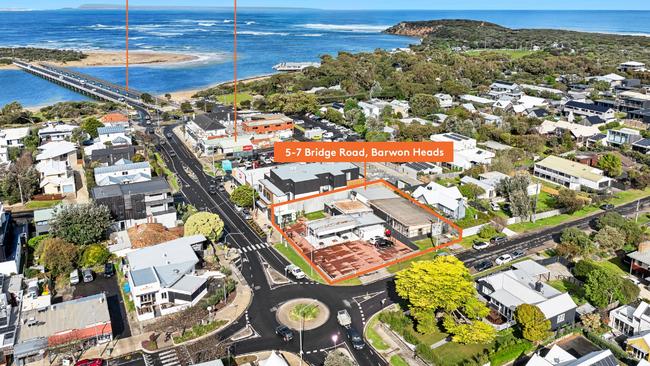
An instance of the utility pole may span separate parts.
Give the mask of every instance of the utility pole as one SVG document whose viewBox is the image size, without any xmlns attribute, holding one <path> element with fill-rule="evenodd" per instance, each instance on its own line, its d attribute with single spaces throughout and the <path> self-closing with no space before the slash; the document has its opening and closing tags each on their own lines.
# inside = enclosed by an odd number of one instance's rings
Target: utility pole
<svg viewBox="0 0 650 366">
<path fill-rule="evenodd" d="M 640 200 L 641 199 L 637 200 L 636 210 L 635 217 L 635 222 L 639 222 L 638 221 L 640 206 Z"/>
</svg>

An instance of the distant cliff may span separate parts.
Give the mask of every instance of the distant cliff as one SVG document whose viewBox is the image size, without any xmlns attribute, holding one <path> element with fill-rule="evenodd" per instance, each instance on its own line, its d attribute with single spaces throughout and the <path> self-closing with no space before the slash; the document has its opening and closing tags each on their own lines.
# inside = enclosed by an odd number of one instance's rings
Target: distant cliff
<svg viewBox="0 0 650 366">
<path fill-rule="evenodd" d="M 570 31 L 555 29 L 511 29 L 490 22 L 470 20 L 433 20 L 427 21 L 402 22 L 384 31 L 391 34 L 418 37 L 422 39 L 424 45 L 452 47 L 460 47 L 472 49 L 490 48 L 495 49 L 506 49 L 535 48 L 547 50 L 594 51 L 599 53 L 605 49 L 609 49 L 639 55 L 646 58 L 650 58 L 650 37 Z"/>
</svg>

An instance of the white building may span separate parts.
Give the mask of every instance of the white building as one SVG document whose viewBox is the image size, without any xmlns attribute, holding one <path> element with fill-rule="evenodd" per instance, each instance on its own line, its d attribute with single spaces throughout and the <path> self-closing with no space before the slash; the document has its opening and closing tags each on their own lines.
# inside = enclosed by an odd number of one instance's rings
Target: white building
<svg viewBox="0 0 650 366">
<path fill-rule="evenodd" d="M 142 162 L 134 163 L 128 160 L 123 159 L 116 162 L 113 166 L 97 167 L 94 170 L 95 181 L 98 186 L 102 186 L 114 184 L 127 184 L 147 181 L 151 180 L 151 165 L 147 162 Z"/>
<path fill-rule="evenodd" d="M 202 246 L 207 240 L 202 234 L 181 238 L 130 252 L 126 256 L 128 279 L 130 290 L 130 295 L 135 305 L 137 318 L 141 321 L 155 318 L 156 314 L 165 315 L 173 313 L 194 305 L 207 294 L 207 278 L 197 276 L 195 269 L 200 260 L 193 247 Z"/>
<path fill-rule="evenodd" d="M 122 126 L 113 126 L 111 127 L 101 127 L 97 129 L 99 142 L 103 145 L 120 146 L 131 145 L 131 137 L 127 135 L 127 130 Z"/>
<path fill-rule="evenodd" d="M 501 96 L 518 97 L 522 95 L 522 89 L 517 83 L 504 81 L 496 81 L 490 85 L 490 90 L 488 94 L 494 98 L 498 100 Z"/>
<path fill-rule="evenodd" d="M 72 135 L 73 131 L 80 127 L 61 123 L 48 123 L 45 127 L 38 130 L 38 134 L 40 139 L 42 143 L 44 142 L 69 140 Z"/>
<path fill-rule="evenodd" d="M 450 187 L 445 187 L 435 182 L 431 182 L 427 185 L 418 187 L 412 194 L 413 197 L 420 202 L 432 206 L 444 214 L 456 220 L 461 219 L 465 217 L 465 201 L 460 191 L 456 186 Z"/>
<path fill-rule="evenodd" d="M 494 100 L 477 96 L 466 94 L 460 96 L 461 101 L 467 102 L 473 104 L 481 105 L 486 106 L 492 106 L 495 102 Z"/>
<path fill-rule="evenodd" d="M 4 129 L 0 130 L 0 164 L 5 163 L 9 161 L 9 148 L 22 148 L 23 146 L 22 140 L 29 135 L 30 131 L 29 127 L 22 128 L 12 128 Z"/>
<path fill-rule="evenodd" d="M 226 128 L 222 122 L 225 121 L 230 121 L 231 117 L 230 110 L 224 110 L 217 113 L 196 115 L 189 121 L 185 127 L 185 137 L 197 150 L 209 155 L 213 152 L 206 146 L 206 142 L 211 139 L 224 137 L 227 136 Z"/>
<path fill-rule="evenodd" d="M 72 167 L 77 166 L 77 149 L 74 144 L 66 141 L 59 141 L 57 142 L 50 142 L 38 147 L 39 152 L 36 157 L 36 161 L 41 162 L 56 161 L 65 162 L 67 166 Z"/>
<path fill-rule="evenodd" d="M 347 242 L 362 240 L 366 241 L 376 236 L 383 236 L 385 231 L 384 220 L 371 213 L 365 213 L 361 214 L 347 214 L 339 215 L 307 222 L 307 233 L 305 238 L 315 249 L 319 249 Z"/>
<path fill-rule="evenodd" d="M 618 69 L 619 70 L 623 72 L 639 72 L 646 71 L 646 66 L 644 63 L 635 61 L 629 61 L 619 64 Z"/>
<path fill-rule="evenodd" d="M 69 194 L 76 193 L 76 186 L 74 172 L 71 166 L 66 161 L 62 161 L 47 159 L 49 160 L 43 160 L 37 163 L 36 168 L 40 175 L 40 187 L 43 191 L 44 194 Z"/>
<path fill-rule="evenodd" d="M 612 179 L 605 177 L 602 170 L 569 160 L 554 156 L 549 156 L 535 164 L 534 169 L 534 175 L 538 178 L 562 185 L 572 190 L 576 190 L 584 189 L 594 191 L 600 191 L 608 189 L 611 185 Z"/>
<path fill-rule="evenodd" d="M 440 107 L 443 108 L 449 108 L 453 106 L 453 100 L 452 96 L 448 94 L 439 93 L 434 95 L 434 96 L 438 101 Z"/>
<path fill-rule="evenodd" d="M 542 356 L 538 353 L 533 354 L 526 364 L 526 366 L 606 366 L 604 365 L 613 366 L 619 365 L 619 363 L 610 350 L 600 350 L 591 352 L 579 358 L 574 357 L 574 356 L 560 347 L 560 346 L 555 343 L 546 355 Z"/>
<path fill-rule="evenodd" d="M 573 138 L 579 145 L 583 145 L 589 137 L 599 134 L 600 130 L 595 126 L 579 124 L 566 121 L 556 121 L 544 120 L 541 125 L 536 128 L 538 133 L 542 135 L 547 135 L 551 134 L 561 136 L 565 132 L 569 132 Z"/>
<path fill-rule="evenodd" d="M 641 301 L 636 307 L 628 305 L 621 306 L 610 311 L 609 318 L 609 326 L 613 329 L 625 335 L 634 335 L 643 332 L 650 331 L 650 305 L 644 301 Z"/>
<path fill-rule="evenodd" d="M 465 170 L 470 168 L 475 165 L 486 165 L 491 164 L 492 159 L 495 157 L 495 154 L 489 151 L 477 148 L 476 140 L 456 133 L 446 133 L 442 134 L 437 134 L 430 137 L 431 140 L 437 142 L 452 142 L 454 147 L 454 161 L 451 163 L 444 163 L 449 165 L 453 168 Z"/>
<path fill-rule="evenodd" d="M 409 116 L 408 112 L 410 108 L 408 101 L 394 100 L 389 102 L 377 99 L 371 99 L 370 101 L 364 102 L 359 102 L 358 105 L 362 110 L 365 116 L 371 118 L 379 118 L 382 112 L 385 108 L 390 106 L 394 114 L 401 114 L 402 118 L 405 118 Z"/>
</svg>

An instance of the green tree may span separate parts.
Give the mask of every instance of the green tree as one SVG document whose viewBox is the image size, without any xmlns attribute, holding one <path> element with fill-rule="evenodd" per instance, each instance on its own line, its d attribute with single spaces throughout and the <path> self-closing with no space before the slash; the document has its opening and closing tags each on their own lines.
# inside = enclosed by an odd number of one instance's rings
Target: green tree
<svg viewBox="0 0 650 366">
<path fill-rule="evenodd" d="M 40 144 L 40 139 L 38 135 L 38 128 L 34 128 L 30 130 L 30 134 L 23 138 L 22 141 L 25 150 L 33 154 L 37 151 L 38 147 Z"/>
<path fill-rule="evenodd" d="M 327 108 L 326 112 L 323 114 L 323 118 L 329 121 L 337 124 L 340 125 L 344 124 L 345 120 L 343 115 L 338 111 L 332 108 Z"/>
<path fill-rule="evenodd" d="M 238 206 L 243 207 L 252 207 L 255 201 L 258 197 L 258 193 L 249 185 L 241 185 L 234 190 L 230 196 L 230 200 Z"/>
<path fill-rule="evenodd" d="M 194 109 L 193 108 L 191 103 L 189 102 L 182 102 L 180 105 L 180 109 L 182 113 L 192 113 Z"/>
<path fill-rule="evenodd" d="M 510 204 L 510 210 L 513 216 L 517 217 L 528 218 L 532 213 L 532 203 L 527 191 L 528 187 L 530 184 L 530 178 L 526 175 L 520 174 L 513 177 L 509 177 L 501 180 L 497 186 L 497 190 L 500 195 L 507 199 Z"/>
<path fill-rule="evenodd" d="M 571 259 L 578 257 L 584 257 L 594 252 L 595 247 L 588 235 L 581 230 L 575 227 L 571 227 L 564 230 L 563 231 L 561 236 L 560 243 L 557 248 L 559 254 Z"/>
<path fill-rule="evenodd" d="M 470 200 L 474 200 L 478 198 L 478 196 L 479 196 L 485 193 L 485 190 L 479 186 L 475 184 L 471 183 L 467 183 L 460 186 L 459 190 L 462 195 Z"/>
<path fill-rule="evenodd" d="M 439 103 L 437 99 L 433 95 L 427 94 L 415 94 L 410 101 L 410 107 L 411 113 L 417 117 L 425 118 L 430 116 L 437 112 L 439 107 Z"/>
<path fill-rule="evenodd" d="M 557 197 L 557 202 L 558 206 L 566 209 L 567 213 L 571 214 L 583 208 L 585 204 L 584 200 L 579 197 L 576 191 L 565 188 L 561 188 Z"/>
<path fill-rule="evenodd" d="M 79 245 L 86 245 L 96 243 L 104 238 L 105 234 L 111 223 L 111 217 L 108 207 L 91 202 L 86 204 L 64 205 L 58 206 L 55 210 L 52 218 L 49 223 L 50 225 L 50 233 L 54 236 L 62 239 L 68 242 Z"/>
<path fill-rule="evenodd" d="M 286 94 L 274 94 L 269 96 L 266 101 L 267 108 L 272 111 L 278 111 L 286 114 L 290 114 L 313 113 L 318 110 L 318 102 L 315 95 L 302 92 Z"/>
<path fill-rule="evenodd" d="M 147 93 L 142 93 L 140 99 L 141 97 L 142 102 L 146 103 L 147 104 L 154 104 L 155 100 L 151 94 Z"/>
<path fill-rule="evenodd" d="M 78 253 L 78 247 L 75 245 L 60 238 L 48 238 L 41 243 L 42 249 L 39 259 L 46 269 L 50 271 L 54 277 L 71 272 L 74 266 Z"/>
<path fill-rule="evenodd" d="M 209 240 L 214 243 L 218 241 L 223 233 L 224 223 L 220 217 L 216 214 L 208 212 L 198 212 L 189 217 L 184 226 L 184 236 L 203 235 Z"/>
<path fill-rule="evenodd" d="M 139 153 L 135 153 L 132 157 L 131 161 L 132 160 L 135 163 L 140 162 L 144 162 L 146 160 L 144 156 L 143 155 Z"/>
<path fill-rule="evenodd" d="M 94 267 L 95 266 L 106 263 L 106 261 L 110 258 L 111 254 L 106 246 L 102 244 L 92 244 L 85 247 L 80 257 L 79 261 L 79 265 L 84 268 Z"/>
<path fill-rule="evenodd" d="M 532 342 L 539 342 L 551 335 L 550 331 L 551 323 L 546 318 L 540 309 L 536 305 L 526 304 L 520 304 L 515 311 L 515 318 L 522 332 L 524 338 Z"/>
<path fill-rule="evenodd" d="M 620 158 L 617 154 L 607 153 L 602 156 L 598 161 L 598 167 L 604 171 L 610 177 L 619 177 L 622 173 L 622 163 Z"/>
<path fill-rule="evenodd" d="M 606 226 L 601 228 L 594 237 L 594 241 L 598 244 L 600 249 L 607 253 L 612 253 L 618 250 L 622 249 L 626 242 L 626 237 L 624 233 L 620 230 L 616 228 L 610 226 Z"/>
<path fill-rule="evenodd" d="M 483 239 L 489 239 L 499 234 L 499 233 L 495 227 L 490 224 L 485 224 L 479 231 L 478 236 Z"/>
<path fill-rule="evenodd" d="M 617 275 L 606 270 L 598 268 L 590 272 L 587 276 L 587 280 L 584 285 L 585 295 L 591 304 L 600 308 L 604 308 L 616 300 L 624 300 L 621 290 L 621 278 Z"/>
<path fill-rule="evenodd" d="M 0 168 L 0 200 L 7 203 L 12 204 L 28 201 L 39 189 L 40 175 L 33 165 L 32 156 L 29 152 L 25 151 L 16 161 L 9 165 L 5 165 Z"/>
<path fill-rule="evenodd" d="M 97 129 L 105 126 L 98 119 L 91 117 L 86 119 L 82 122 L 80 126 L 82 130 L 88 134 L 91 138 L 97 138 L 98 134 Z"/>
</svg>

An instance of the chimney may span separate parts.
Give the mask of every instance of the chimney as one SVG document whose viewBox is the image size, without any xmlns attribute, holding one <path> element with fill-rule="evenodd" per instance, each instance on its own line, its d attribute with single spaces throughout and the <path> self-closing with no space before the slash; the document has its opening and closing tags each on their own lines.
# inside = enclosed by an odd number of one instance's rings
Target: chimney
<svg viewBox="0 0 650 366">
<path fill-rule="evenodd" d="M 543 285 L 541 281 L 537 281 L 535 284 L 535 291 L 540 292 L 541 292 L 542 288 Z"/>
</svg>

